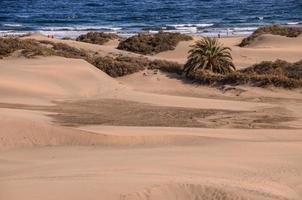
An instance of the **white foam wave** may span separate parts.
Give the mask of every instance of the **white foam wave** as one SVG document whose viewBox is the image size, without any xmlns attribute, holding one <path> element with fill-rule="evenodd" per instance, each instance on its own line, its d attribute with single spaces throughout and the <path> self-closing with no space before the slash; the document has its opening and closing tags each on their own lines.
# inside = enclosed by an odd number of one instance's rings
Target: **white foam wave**
<svg viewBox="0 0 302 200">
<path fill-rule="evenodd" d="M 197 32 L 197 29 L 192 29 L 194 28 L 190 29 L 183 29 L 169 30 L 165 30 L 165 32 L 171 32 L 185 34 L 197 34 L 198 30 Z"/>
<path fill-rule="evenodd" d="M 159 31 L 149 30 L 148 33 L 152 34 L 156 34 L 160 32 Z"/>
<path fill-rule="evenodd" d="M 27 34 L 29 32 L 17 31 L 19 32 L 9 31 L 0 31 L 0 36 L 19 36 Z"/>
<path fill-rule="evenodd" d="M 177 32 L 185 34 L 196 34 L 200 28 L 207 28 L 215 25 L 213 24 L 175 24 L 173 25 L 167 25 L 168 28 L 172 28 L 172 30 L 167 30 L 170 32 Z"/>
<path fill-rule="evenodd" d="M 202 30 L 197 33 L 197 35 L 199 35 L 211 37 L 219 37 L 217 36 L 226 37 L 241 36 L 245 36 L 249 35 L 253 33 L 253 31 L 257 29 L 257 27 L 244 27 L 246 28 L 240 27 L 235 27 L 231 28 L 211 28 Z"/>
<path fill-rule="evenodd" d="M 296 25 L 300 24 L 300 22 L 288 22 L 287 25 Z"/>
<path fill-rule="evenodd" d="M 38 31 L 38 33 L 40 33 L 44 35 L 48 35 L 53 36 L 56 38 L 75 38 L 83 34 L 85 34 L 90 31 L 65 31 L 59 30 L 57 31 Z"/>
<path fill-rule="evenodd" d="M 123 28 L 117 27 L 101 26 L 67 26 L 63 27 L 45 27 L 40 30 L 47 31 L 90 31 L 95 30 L 95 31 L 99 30 L 110 31 L 118 31 L 122 29 Z"/>
<path fill-rule="evenodd" d="M 234 27 L 236 28 L 232 28 L 231 30 L 238 31 L 254 31 L 259 27 Z"/>
<path fill-rule="evenodd" d="M 4 26 L 9 27 L 20 27 L 24 26 L 21 24 L 14 24 L 6 23 L 8 24 L 3 24 Z"/>
<path fill-rule="evenodd" d="M 168 25 L 168 27 L 173 27 L 177 29 L 182 28 L 189 28 L 191 27 L 202 28 L 214 26 L 214 24 L 210 23 L 200 23 L 198 24 L 182 24 Z"/>
</svg>

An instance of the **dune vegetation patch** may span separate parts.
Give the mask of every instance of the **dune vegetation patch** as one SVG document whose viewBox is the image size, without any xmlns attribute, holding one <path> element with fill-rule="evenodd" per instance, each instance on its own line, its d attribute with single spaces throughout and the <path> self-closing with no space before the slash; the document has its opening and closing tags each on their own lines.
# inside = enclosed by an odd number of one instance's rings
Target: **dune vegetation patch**
<svg viewBox="0 0 302 200">
<path fill-rule="evenodd" d="M 36 56 L 58 56 L 70 58 L 81 58 L 86 59 L 88 56 L 89 58 L 88 53 L 80 49 L 78 49 L 62 43 L 56 43 L 48 41 L 40 41 L 29 39 L 22 39 L 15 37 L 3 37 L 5 38 L 0 38 L 0 54 L 1 58 L 9 56 L 13 53 L 19 50 L 21 55 L 28 58 L 32 58 Z"/>
<path fill-rule="evenodd" d="M 181 73 L 183 68 L 183 65 L 173 62 L 162 60 L 150 60 L 146 58 L 142 57 L 131 57 L 120 55 L 116 57 L 108 57 L 110 56 L 102 57 L 95 57 L 91 58 L 89 62 L 93 65 L 100 69 L 112 77 L 118 77 L 131 74 L 145 69 L 151 69 L 174 73 Z"/>
<path fill-rule="evenodd" d="M 94 44 L 102 45 L 110 41 L 110 40 L 119 39 L 121 38 L 117 35 L 112 33 L 96 32 L 89 32 L 89 33 L 82 35 L 81 35 L 75 39 L 77 40 L 75 41 L 79 41 Z"/>
<path fill-rule="evenodd" d="M 294 63 L 289 63 L 285 61 L 278 60 L 274 62 L 267 61 L 260 63 L 244 69 L 225 74 L 219 74 L 204 70 L 200 70 L 195 73 L 190 73 L 187 77 L 195 82 L 202 84 L 214 86 L 229 85 L 248 85 L 260 87 L 266 87 L 271 86 L 284 88 L 288 89 L 301 88 L 302 86 L 302 61 Z"/>
<path fill-rule="evenodd" d="M 21 51 L 21 54 L 27 57 L 33 57 L 39 55 L 47 56 L 54 55 L 55 52 L 51 49 L 35 40 L 28 39 L 26 40 L 22 40 L 18 38 L 14 37 L 3 37 L 1 38 L 0 39 L 0 58 L 6 57 L 10 55 L 16 51 Z"/>
<path fill-rule="evenodd" d="M 294 63 L 290 63 L 281 60 L 277 60 L 274 62 L 263 62 L 241 70 L 236 70 L 236 68 L 232 61 L 231 48 L 225 47 L 215 38 L 208 38 L 206 37 L 195 43 L 189 53 L 188 60 L 184 66 L 183 73 L 187 79 L 189 79 L 201 84 L 214 86 L 233 85 L 248 85 L 260 87 L 275 86 L 290 89 L 302 87 L 302 61 Z"/>
<path fill-rule="evenodd" d="M 181 73 L 183 68 L 183 65 L 173 62 L 162 60 L 150 60 L 146 58 L 142 57 L 132 57 L 120 55 L 116 56 L 106 56 L 104 57 L 97 54 L 73 47 L 63 43 L 57 43 L 45 40 L 46 41 L 28 40 L 22 39 L 15 37 L 10 37 L 6 38 L 0 38 L 0 57 L 5 57 L 9 56 L 16 51 L 20 51 L 21 55 L 28 58 L 32 58 L 36 56 L 57 56 L 69 58 L 83 59 L 109 75 L 113 77 L 117 77 L 126 75 L 130 74 L 146 69 L 156 69 L 168 72 Z"/>
<path fill-rule="evenodd" d="M 106 73 L 112 77 L 117 77 L 126 75 L 134 73 L 143 70 L 148 64 L 148 60 L 143 58 L 135 58 L 123 56 L 119 56 L 114 58 L 112 57 L 107 56 L 105 57 L 97 57 L 90 59 L 90 63 Z"/>
<path fill-rule="evenodd" d="M 190 36 L 178 33 L 160 32 L 156 34 L 152 34 L 140 33 L 137 35 L 131 37 L 123 41 L 118 45 L 118 49 L 128 51 L 145 55 L 156 54 L 161 52 L 170 50 L 174 50 L 177 45 L 180 41 L 188 41 L 194 39 Z"/>
<path fill-rule="evenodd" d="M 183 73 L 184 65 L 176 62 L 169 61 L 156 59 L 156 60 L 149 61 L 148 69 L 158 70 L 169 73 L 174 73 L 180 75 Z"/>
<path fill-rule="evenodd" d="M 273 25 L 269 26 L 266 26 L 258 28 L 253 34 L 248 37 L 243 39 L 241 43 L 239 45 L 240 47 L 244 47 L 249 45 L 258 37 L 264 34 L 268 34 L 284 36 L 289 37 L 297 37 L 302 34 L 302 28 L 300 27 L 291 27 L 279 25 Z"/>
</svg>

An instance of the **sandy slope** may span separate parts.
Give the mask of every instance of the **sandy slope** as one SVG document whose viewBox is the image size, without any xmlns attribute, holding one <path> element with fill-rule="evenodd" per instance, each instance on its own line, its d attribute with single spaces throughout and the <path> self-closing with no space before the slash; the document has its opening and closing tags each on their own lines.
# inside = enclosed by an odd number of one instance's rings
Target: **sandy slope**
<svg viewBox="0 0 302 200">
<path fill-rule="evenodd" d="M 269 200 L 291 199 L 298 200 L 302 198 L 302 137 L 301 132 L 302 122 L 302 95 L 300 91 L 287 91 L 279 89 L 263 89 L 240 87 L 219 90 L 187 84 L 166 74 L 147 71 L 116 79 L 112 79 L 84 61 L 54 57 L 31 59 L 11 58 L 0 61 L 0 199 L 11 200 L 60 200 L 95 199 L 118 200 L 240 200 L 250 199 Z M 30 108 L 14 103 L 25 104 L 34 108 L 50 104 L 55 100 L 72 100 L 111 99 L 120 100 L 122 106 L 127 106 L 126 102 L 130 101 L 149 109 L 153 106 L 172 111 L 165 114 L 169 118 L 174 109 L 206 109 L 217 110 L 222 109 L 229 112 L 249 112 L 264 115 L 265 119 L 278 115 L 289 117 L 289 121 L 273 122 L 286 125 L 286 129 L 248 129 L 224 128 L 216 129 L 165 127 L 92 126 L 64 127 L 54 122 L 50 115 L 50 110 L 45 109 L 27 110 Z M 233 47 L 233 53 L 236 63 L 242 66 L 264 59 L 282 58 L 291 61 L 301 56 L 300 46 L 296 45 L 298 38 L 293 42 L 286 42 L 287 38 L 278 38 L 264 35 L 262 40 L 256 42 L 250 47 L 242 49 L 235 46 L 241 38 L 222 39 L 223 42 Z M 181 43 L 175 51 L 158 54 L 155 58 L 165 58 L 182 62 L 185 58 L 189 43 Z M 103 46 L 64 41 L 81 48 L 86 48 L 92 51 L 99 51 L 105 54 L 116 53 L 114 42 Z M 250 115 L 215 115 L 208 119 L 214 123 L 223 121 L 229 123 L 231 119 L 244 123 L 251 120 Z M 132 109 L 116 110 L 112 117 L 122 114 L 133 116 Z M 75 104 L 70 103 L 70 112 L 74 118 L 87 114 L 71 109 Z M 79 107 L 87 109 L 91 106 L 84 103 Z M 100 104 L 96 111 L 105 108 Z M 115 109 L 116 104 L 106 104 Z"/>
<path fill-rule="evenodd" d="M 51 101 L 55 99 L 80 98 L 90 98 L 94 96 L 98 96 L 121 87 L 117 82 L 101 71 L 97 69 L 83 60 L 77 59 L 68 59 L 60 57 L 50 57 L 48 58 L 37 58 L 33 59 L 17 58 L 11 58 L 0 60 L 0 96 L 1 102 L 34 103 L 31 101 L 35 100 L 40 102 L 45 101 Z"/>
<path fill-rule="evenodd" d="M 147 138 L 141 143 L 144 148 L 130 147 L 118 148 L 112 144 L 109 148 L 93 147 L 76 147 L 40 148 L 5 152 L 0 155 L 1 163 L 0 194 L 3 199 L 44 199 L 48 200 L 61 199 L 116 199 L 171 200 L 180 199 L 193 200 L 200 199 L 204 200 L 223 199 L 229 200 L 246 199 L 270 199 L 300 199 L 302 194 L 301 159 L 301 137 L 299 131 L 270 131 L 222 130 L 160 128 L 112 128 L 100 128 L 100 131 L 110 135 L 123 134 L 123 142 L 129 142 L 135 144 L 137 137 L 142 133 L 152 135 L 152 139 Z M 165 134 L 196 135 L 194 140 L 181 139 L 183 145 L 165 138 Z M 157 144 L 156 147 L 148 148 L 149 143 Z M 136 135 L 134 139 L 126 135 Z M 94 130 L 98 128 L 88 128 Z"/>
</svg>

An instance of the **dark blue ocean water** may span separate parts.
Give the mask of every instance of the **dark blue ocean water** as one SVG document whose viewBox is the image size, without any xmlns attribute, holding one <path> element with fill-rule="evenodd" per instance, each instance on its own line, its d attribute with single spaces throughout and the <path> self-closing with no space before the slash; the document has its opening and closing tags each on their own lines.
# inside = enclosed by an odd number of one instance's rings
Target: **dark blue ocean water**
<svg viewBox="0 0 302 200">
<path fill-rule="evenodd" d="M 58 37 L 69 36 L 75 36 L 81 33 L 92 30 L 101 31 L 116 32 L 120 34 L 131 34 L 138 31 L 156 31 L 162 29 L 169 31 L 173 31 L 194 34 L 216 34 L 219 32 L 223 34 L 230 34 L 234 35 L 247 34 L 252 31 L 257 27 L 266 24 L 279 23 L 284 24 L 297 25 L 302 24 L 302 0 L 180 0 L 176 1 L 168 0 L 0 0 L 0 34 L 20 33 L 37 31 L 47 34 L 53 34 Z"/>
</svg>

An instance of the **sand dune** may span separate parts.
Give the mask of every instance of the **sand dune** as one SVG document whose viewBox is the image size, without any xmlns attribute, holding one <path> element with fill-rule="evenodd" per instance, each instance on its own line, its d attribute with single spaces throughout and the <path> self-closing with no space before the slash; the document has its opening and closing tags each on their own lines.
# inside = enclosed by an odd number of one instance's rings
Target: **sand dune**
<svg viewBox="0 0 302 200">
<path fill-rule="evenodd" d="M 302 36 L 296 37 L 298 38 L 292 38 L 283 36 L 275 35 L 265 34 L 256 38 L 256 40 L 251 43 L 248 47 L 251 48 L 290 48 L 290 50 L 297 50 L 301 49 L 302 40 Z"/>
<path fill-rule="evenodd" d="M 146 145 L 119 148 L 113 145 L 108 148 L 94 147 L 82 147 L 38 148 L 4 152 L 0 154 L 1 166 L 1 175 L 0 182 L 1 194 L 4 199 L 18 199 L 22 197 L 28 199 L 81 199 L 85 197 L 91 199 L 112 199 L 116 200 L 131 199 L 139 200 L 152 199 L 161 200 L 172 199 L 224 199 L 228 200 L 247 199 L 271 200 L 284 199 L 299 199 L 302 193 L 301 182 L 301 137 L 298 131 L 274 130 L 270 131 L 256 130 L 249 131 L 243 130 L 216 130 L 163 128 L 150 129 L 145 127 L 136 129 L 126 128 L 101 128 L 102 132 L 114 135 L 118 133 L 123 135 L 123 141 L 129 141 L 132 135 L 147 134 L 160 138 L 167 143 L 157 141 L 157 146 L 147 146 L 151 140 L 145 139 Z M 167 134 L 191 135 L 191 131 L 203 139 L 203 142 L 189 142 L 185 145 L 178 146 L 163 137 Z"/>
<path fill-rule="evenodd" d="M 22 58 L 17 59 L 15 58 L 0 60 L 0 94 L 1 102 L 7 102 L 30 103 L 33 99 L 40 102 L 45 101 L 51 101 L 55 99 L 82 98 L 89 98 L 99 96 L 121 87 L 118 82 L 85 61 L 77 59 L 68 59 L 60 57 L 49 57 L 45 58 L 28 59 Z"/>
<path fill-rule="evenodd" d="M 273 88 L 263 89 L 244 86 L 217 89 L 187 84 L 174 76 L 148 70 L 114 80 L 83 60 L 54 57 L 28 59 L 12 57 L 0 61 L 0 199 L 11 200 L 69 200 L 96 199 L 117 200 L 244 200 L 252 199 L 263 200 L 298 200 L 302 198 L 302 138 L 301 134 L 302 122 L 302 93 L 298 90 L 289 91 Z M 265 60 L 273 60 L 277 58 L 293 61 L 301 58 L 300 38 L 291 39 L 277 36 L 265 35 L 248 48 L 242 48 L 236 46 L 242 38 L 222 38 L 221 41 L 232 48 L 235 62 L 240 68 Z M 66 40 L 62 41 L 33 34 L 32 38 L 67 43 L 75 47 L 97 52 L 103 55 L 121 53 L 133 56 L 138 55 L 116 50 L 116 40 L 102 46 Z M 174 51 L 164 52 L 151 57 L 184 62 L 191 42 L 182 42 Z M 201 123 L 203 127 L 209 126 L 213 128 L 193 128 L 195 123 Z M 153 124 L 168 125 L 174 127 L 157 127 Z M 63 126 L 64 122 L 68 122 L 74 126 Z M 250 124 L 256 126 L 244 126 Z M 178 127 L 186 125 L 190 127 Z"/>
</svg>

